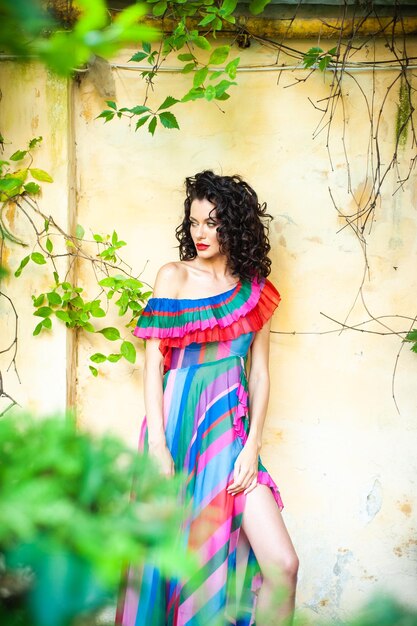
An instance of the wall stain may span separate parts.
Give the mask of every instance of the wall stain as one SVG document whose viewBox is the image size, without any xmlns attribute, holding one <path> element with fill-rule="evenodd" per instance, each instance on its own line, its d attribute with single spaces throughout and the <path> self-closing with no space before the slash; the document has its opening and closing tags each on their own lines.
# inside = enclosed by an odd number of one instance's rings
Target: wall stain
<svg viewBox="0 0 417 626">
<path fill-rule="evenodd" d="M 400 511 L 407 517 L 410 517 L 412 512 L 412 507 L 408 500 L 407 499 L 404 503 L 399 502 L 399 507 Z"/>
<path fill-rule="evenodd" d="M 368 517 L 368 521 L 372 521 L 381 509 L 382 503 L 382 486 L 379 479 L 375 479 L 374 483 L 366 498 L 366 512 Z"/>
<path fill-rule="evenodd" d="M 411 555 L 411 549 L 415 547 L 417 547 L 417 539 L 413 538 L 411 538 L 399 545 L 393 548 L 393 551 L 396 556 L 401 557 L 405 556 L 410 557 Z"/>
</svg>

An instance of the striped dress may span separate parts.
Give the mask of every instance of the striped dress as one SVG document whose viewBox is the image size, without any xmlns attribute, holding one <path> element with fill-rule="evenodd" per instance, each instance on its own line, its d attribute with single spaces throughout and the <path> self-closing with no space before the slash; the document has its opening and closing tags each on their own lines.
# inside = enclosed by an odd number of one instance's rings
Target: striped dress
<svg viewBox="0 0 417 626">
<path fill-rule="evenodd" d="M 253 624 L 256 595 L 261 579 L 254 554 L 240 530 L 245 503 L 245 494 L 229 495 L 225 489 L 233 480 L 234 463 L 246 440 L 249 426 L 248 382 L 246 372 L 247 357 L 255 334 L 272 315 L 280 300 L 278 292 L 268 279 L 240 280 L 232 289 L 216 296 L 194 299 L 150 298 L 133 334 L 143 339 L 160 338 L 159 347 L 164 357 L 163 410 L 167 444 L 174 460 L 176 471 L 182 471 L 186 477 L 186 499 L 190 512 L 181 535 L 184 545 L 197 554 L 200 569 L 187 580 L 166 580 L 152 564 L 147 564 L 139 576 L 132 566 L 128 572 L 126 587 L 119 600 L 116 622 L 123 626 L 249 626 Z M 279 508 L 283 507 L 278 489 L 259 459 L 258 482 L 270 487 Z M 147 448 L 147 427 L 145 418 L 141 433 L 141 447 Z"/>
</svg>

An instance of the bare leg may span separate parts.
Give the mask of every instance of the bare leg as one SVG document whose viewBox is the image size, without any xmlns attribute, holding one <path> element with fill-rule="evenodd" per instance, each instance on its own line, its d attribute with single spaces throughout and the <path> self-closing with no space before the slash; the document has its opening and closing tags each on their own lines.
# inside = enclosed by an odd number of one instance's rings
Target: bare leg
<svg viewBox="0 0 417 626">
<path fill-rule="evenodd" d="M 254 490 L 247 494 L 242 524 L 242 529 L 245 533 L 258 561 L 263 578 L 263 583 L 258 598 L 256 618 L 256 626 L 291 626 L 293 618 L 298 567 L 298 558 L 276 502 L 269 487 L 259 484 Z M 286 590 L 285 598 L 282 597 L 282 590 Z"/>
</svg>

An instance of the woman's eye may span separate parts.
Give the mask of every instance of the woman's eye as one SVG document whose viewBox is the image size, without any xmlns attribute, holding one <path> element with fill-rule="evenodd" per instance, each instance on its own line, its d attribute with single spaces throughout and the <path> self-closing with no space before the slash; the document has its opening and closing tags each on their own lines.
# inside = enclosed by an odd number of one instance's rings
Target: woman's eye
<svg viewBox="0 0 417 626">
<path fill-rule="evenodd" d="M 212 222 L 208 222 L 207 224 L 210 228 L 218 226 L 217 225 L 217 223 Z"/>
</svg>

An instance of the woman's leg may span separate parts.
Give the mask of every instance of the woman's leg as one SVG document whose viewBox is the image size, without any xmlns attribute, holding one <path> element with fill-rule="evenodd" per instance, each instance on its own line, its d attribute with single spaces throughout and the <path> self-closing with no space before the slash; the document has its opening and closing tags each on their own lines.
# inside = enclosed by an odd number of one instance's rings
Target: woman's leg
<svg viewBox="0 0 417 626">
<path fill-rule="evenodd" d="M 298 567 L 298 558 L 277 504 L 269 487 L 259 484 L 254 490 L 247 494 L 242 524 L 242 528 L 254 552 L 262 573 L 263 583 L 258 597 L 256 619 L 256 626 L 277 626 L 281 625 L 290 626 L 292 622 L 294 609 Z M 282 591 L 286 592 L 284 599 Z"/>
</svg>

